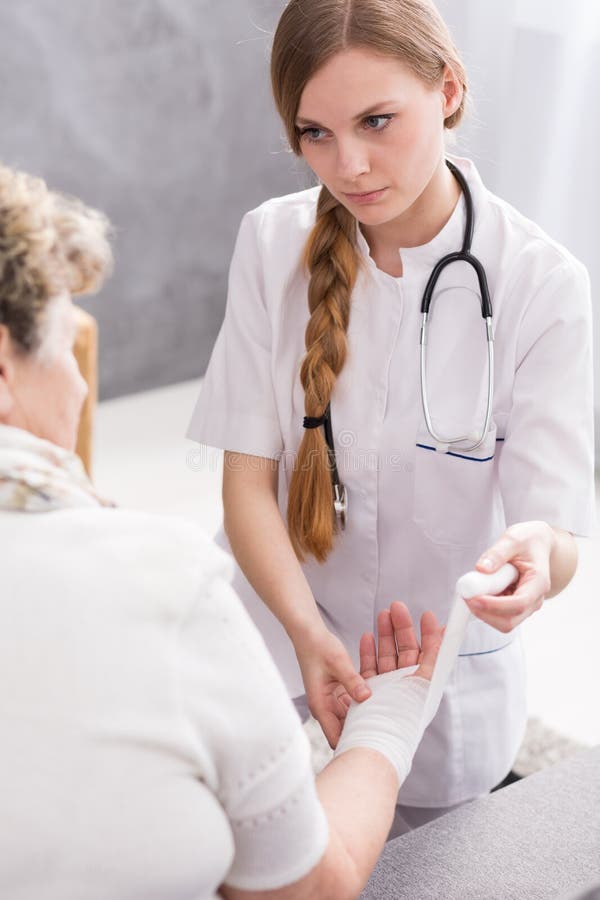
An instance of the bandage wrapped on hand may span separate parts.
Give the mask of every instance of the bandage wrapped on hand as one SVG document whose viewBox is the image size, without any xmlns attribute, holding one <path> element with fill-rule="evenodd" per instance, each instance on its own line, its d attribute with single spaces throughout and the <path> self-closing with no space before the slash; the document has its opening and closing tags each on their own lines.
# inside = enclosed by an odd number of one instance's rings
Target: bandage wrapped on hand
<svg viewBox="0 0 600 900">
<path fill-rule="evenodd" d="M 383 754 L 396 768 L 400 786 L 406 778 L 410 770 L 415 752 L 428 722 L 424 721 L 425 704 L 430 685 L 429 681 L 420 677 L 409 677 L 418 667 L 412 666 L 372 677 L 366 680 L 372 692 L 371 697 L 361 703 L 352 702 L 348 710 L 342 733 L 333 757 L 351 749 L 362 748 L 373 749 Z"/>
</svg>

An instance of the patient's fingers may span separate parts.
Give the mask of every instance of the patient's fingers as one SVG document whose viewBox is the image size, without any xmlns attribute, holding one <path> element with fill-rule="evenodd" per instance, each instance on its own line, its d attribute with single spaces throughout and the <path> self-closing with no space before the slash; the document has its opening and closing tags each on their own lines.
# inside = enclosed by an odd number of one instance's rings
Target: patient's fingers
<svg viewBox="0 0 600 900">
<path fill-rule="evenodd" d="M 418 664 L 419 650 L 420 650 L 410 613 L 406 605 L 399 601 L 395 601 L 391 604 L 390 611 L 397 649 L 398 663 L 398 667 L 402 668 Z"/>
<path fill-rule="evenodd" d="M 363 678 L 374 677 L 377 673 L 377 660 L 375 639 L 373 633 L 367 632 L 362 635 L 359 648 L 360 658 L 360 673 Z"/>
<path fill-rule="evenodd" d="M 396 644 L 390 611 L 386 609 L 380 612 L 377 617 L 378 635 L 378 647 L 377 666 L 379 674 L 395 670 L 397 667 L 397 659 Z"/>
<path fill-rule="evenodd" d="M 421 646 L 420 665 L 418 670 L 414 674 L 424 678 L 431 679 L 441 642 L 443 637 L 444 629 L 439 623 L 434 613 L 430 611 L 423 613 L 421 620 Z"/>
</svg>

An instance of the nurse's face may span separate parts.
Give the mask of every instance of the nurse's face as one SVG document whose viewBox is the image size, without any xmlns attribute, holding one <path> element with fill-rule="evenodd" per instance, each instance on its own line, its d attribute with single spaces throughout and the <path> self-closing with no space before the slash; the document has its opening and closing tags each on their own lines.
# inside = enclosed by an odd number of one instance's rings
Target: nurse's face
<svg viewBox="0 0 600 900">
<path fill-rule="evenodd" d="M 421 195 L 444 160 L 444 120 L 458 108 L 462 99 L 461 88 L 448 70 L 438 86 L 433 88 L 422 81 L 403 63 L 392 57 L 357 48 L 337 54 L 322 67 L 307 84 L 302 95 L 296 122 L 300 137 L 301 153 L 310 167 L 335 198 L 363 224 L 371 227 L 387 223 L 403 215 Z"/>
</svg>

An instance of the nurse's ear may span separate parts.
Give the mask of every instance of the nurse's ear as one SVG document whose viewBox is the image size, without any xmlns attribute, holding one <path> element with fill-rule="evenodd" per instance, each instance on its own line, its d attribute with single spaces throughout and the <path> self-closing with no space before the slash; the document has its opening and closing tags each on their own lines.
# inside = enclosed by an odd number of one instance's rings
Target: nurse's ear
<svg viewBox="0 0 600 900">
<path fill-rule="evenodd" d="M 444 121 L 451 117 L 460 107 L 463 101 L 464 91 L 463 85 L 449 66 L 445 66 L 442 78 L 441 92 L 442 110 Z"/>
<path fill-rule="evenodd" d="M 14 400 L 13 387 L 16 374 L 14 360 L 14 349 L 8 328 L 4 325 L 0 325 L 0 422 L 5 423 L 9 418 L 14 406 Z"/>
</svg>

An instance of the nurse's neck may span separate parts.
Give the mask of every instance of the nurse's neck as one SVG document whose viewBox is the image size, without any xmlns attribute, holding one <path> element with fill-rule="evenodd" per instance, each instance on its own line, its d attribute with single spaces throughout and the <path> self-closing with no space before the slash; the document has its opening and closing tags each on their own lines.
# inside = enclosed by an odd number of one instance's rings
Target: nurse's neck
<svg viewBox="0 0 600 900">
<path fill-rule="evenodd" d="M 360 228 L 369 246 L 371 255 L 378 268 L 395 277 L 400 277 L 404 274 L 399 249 L 421 246 L 430 242 L 444 227 L 451 217 L 461 196 L 461 187 L 442 159 L 432 178 L 425 189 L 413 204 L 400 216 L 381 225 L 374 226 L 361 224 Z"/>
</svg>

